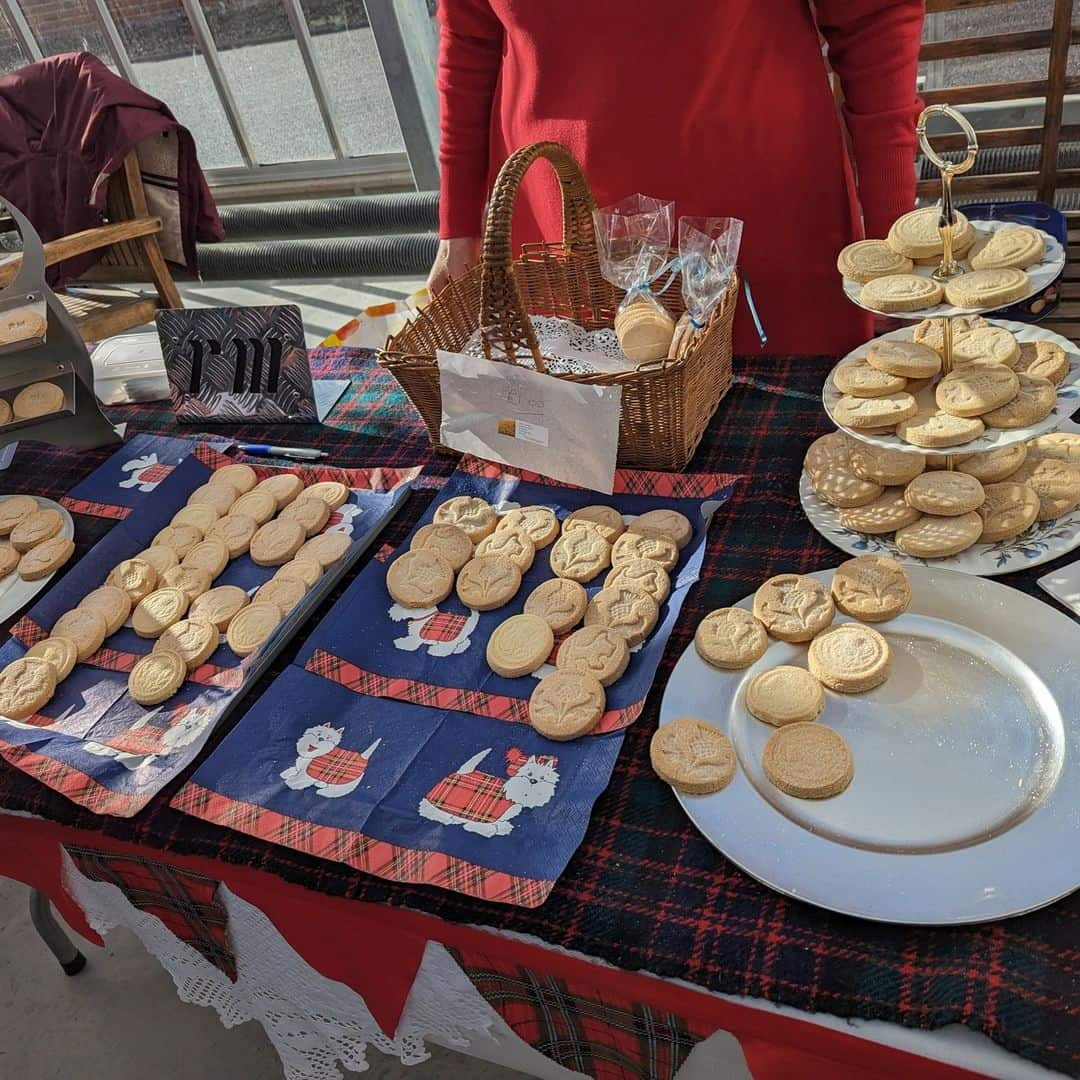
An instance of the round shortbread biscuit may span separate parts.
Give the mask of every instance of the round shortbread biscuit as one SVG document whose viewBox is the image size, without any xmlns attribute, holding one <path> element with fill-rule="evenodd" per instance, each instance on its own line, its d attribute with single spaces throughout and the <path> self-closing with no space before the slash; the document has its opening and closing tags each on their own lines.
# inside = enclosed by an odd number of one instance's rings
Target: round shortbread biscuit
<svg viewBox="0 0 1080 1080">
<path fill-rule="evenodd" d="M 1010 482 L 1027 484 L 1039 498 L 1040 504 L 1038 521 L 1052 520 L 1071 512 L 1080 504 L 1080 467 L 1056 458 L 1030 458 L 1009 478 Z"/>
<path fill-rule="evenodd" d="M 422 550 L 429 549 L 438 552 L 451 566 L 456 574 L 473 556 L 474 550 L 473 544 L 465 532 L 455 525 L 431 523 L 420 528 L 413 537 L 410 544 L 410 550 Z"/>
<path fill-rule="evenodd" d="M 913 342 L 933 348 L 940 356 L 944 348 L 944 318 L 926 318 L 916 325 L 913 331 Z M 961 315 L 950 318 L 954 345 L 976 329 L 991 325 L 980 315 Z"/>
<path fill-rule="evenodd" d="M 51 628 L 50 636 L 69 638 L 76 646 L 78 658 L 82 662 L 95 653 L 101 647 L 107 634 L 107 622 L 101 612 L 93 608 L 76 608 L 66 612 L 58 618 Z"/>
<path fill-rule="evenodd" d="M 560 522 L 553 511 L 544 506 L 527 506 L 512 510 L 500 517 L 497 526 L 497 531 L 516 528 L 524 531 L 532 541 L 536 550 L 546 547 L 555 541 L 560 533 Z"/>
<path fill-rule="evenodd" d="M 238 491 L 232 485 L 225 483 L 214 483 L 210 482 L 196 488 L 189 496 L 187 500 L 187 505 L 207 504 L 213 508 L 219 517 L 228 514 L 238 500 Z"/>
<path fill-rule="evenodd" d="M 176 512 L 170 522 L 172 526 L 183 525 L 188 525 L 197 529 L 204 537 L 220 516 L 216 508 L 208 503 L 197 503 L 190 505 L 186 505 Z"/>
<path fill-rule="evenodd" d="M 598 529 L 580 526 L 564 532 L 552 546 L 549 557 L 550 568 L 556 575 L 583 583 L 590 581 L 610 565 L 611 546 Z"/>
<path fill-rule="evenodd" d="M 624 563 L 643 560 L 654 562 L 669 572 L 676 566 L 679 556 L 678 546 L 671 537 L 661 533 L 646 535 L 629 531 L 618 538 L 612 548 L 611 559 L 612 565 L 616 567 Z"/>
<path fill-rule="evenodd" d="M 821 473 L 836 469 L 849 470 L 849 460 L 851 449 L 859 441 L 841 431 L 834 431 L 818 438 L 810 445 L 803 459 L 803 466 L 812 479 Z"/>
<path fill-rule="evenodd" d="M 220 635 L 217 627 L 207 621 L 188 617 L 171 625 L 159 636 L 153 648 L 153 653 L 170 652 L 176 654 L 185 664 L 189 671 L 195 670 L 209 659 L 220 643 Z"/>
<path fill-rule="evenodd" d="M 249 596 L 240 586 L 224 585 L 210 589 L 193 600 L 188 613 L 190 619 L 208 622 L 214 625 L 220 633 L 225 633 L 233 617 L 249 603 Z"/>
<path fill-rule="evenodd" d="M 23 554 L 39 544 L 59 534 L 64 526 L 63 518 L 59 511 L 47 508 L 32 513 L 21 520 L 10 532 L 9 541 L 14 549 Z"/>
<path fill-rule="evenodd" d="M 616 589 L 624 587 L 647 593 L 660 605 L 666 600 L 670 592 L 671 583 L 667 571 L 659 564 L 646 559 L 640 559 L 624 562 L 612 569 L 605 578 L 603 589 Z"/>
<path fill-rule="evenodd" d="M 16 569 L 22 557 L 10 544 L 0 544 L 0 579 L 5 578 Z"/>
<path fill-rule="evenodd" d="M 226 512 L 229 516 L 240 517 L 246 517 L 255 521 L 257 526 L 264 524 L 274 517 L 276 510 L 276 502 L 273 496 L 267 491 L 253 489 L 238 498 Z"/>
<path fill-rule="evenodd" d="M 213 578 L 210 572 L 202 567 L 184 566 L 177 566 L 167 569 L 159 578 L 159 586 L 180 589 L 187 598 L 190 603 L 210 589 L 212 584 Z"/>
<path fill-rule="evenodd" d="M 628 527 L 629 531 L 650 535 L 657 533 L 670 537 L 681 551 L 689 543 L 693 536 L 693 525 L 685 515 L 675 510 L 661 508 L 648 511 L 633 518 Z"/>
<path fill-rule="evenodd" d="M 156 587 L 158 579 L 158 573 L 150 563 L 140 558 L 122 560 L 111 572 L 106 579 L 106 584 L 122 589 L 128 596 L 132 604 L 136 604 Z"/>
<path fill-rule="evenodd" d="M 857 398 L 850 395 L 844 395 L 833 404 L 833 419 L 842 426 L 863 430 L 898 424 L 915 415 L 918 410 L 916 399 L 908 393 L 902 392 L 871 398 Z"/>
<path fill-rule="evenodd" d="M 606 699 L 603 687 L 596 678 L 565 671 L 557 671 L 540 680 L 529 699 L 529 718 L 532 725 L 539 733 L 552 740 L 567 741 L 584 735 L 594 728 L 603 715 Z"/>
<path fill-rule="evenodd" d="M 826 587 L 815 579 L 795 574 L 781 574 L 768 579 L 754 594 L 753 613 L 772 637 L 789 642 L 801 642 L 809 640 L 831 623 L 835 615 L 835 606 Z"/>
<path fill-rule="evenodd" d="M 922 514 L 908 505 L 904 498 L 904 491 L 902 487 L 891 487 L 884 490 L 883 494 L 872 502 L 860 507 L 841 510 L 839 516 L 841 525 L 847 529 L 872 535 L 880 535 L 893 532 L 918 520 Z"/>
<path fill-rule="evenodd" d="M 233 463 L 221 467 L 214 470 L 209 479 L 209 483 L 220 483 L 229 485 L 240 495 L 252 490 L 256 485 L 258 481 L 257 475 L 251 466 L 241 463 Z"/>
<path fill-rule="evenodd" d="M 863 307 L 886 313 L 912 311 L 932 307 L 941 302 L 943 295 L 942 286 L 932 279 L 912 274 L 899 274 L 874 279 L 862 286 L 859 301 Z"/>
<path fill-rule="evenodd" d="M 851 694 L 865 692 L 885 683 L 891 671 L 891 649 L 885 637 L 875 629 L 857 622 L 832 625 L 814 638 L 808 649 L 808 665 L 811 673 L 820 683 L 837 692 Z"/>
<path fill-rule="evenodd" d="M 20 557 L 18 564 L 19 576 L 26 581 L 38 581 L 50 576 L 69 561 L 76 549 L 73 540 L 60 536 L 55 536 L 35 546 Z M 14 548 L 6 548 L 15 555 Z"/>
<path fill-rule="evenodd" d="M 44 658 L 26 655 L 9 663 L 0 673 L 0 716 L 15 721 L 24 720 L 32 716 L 47 704 L 55 692 L 57 680 L 54 665 Z"/>
<path fill-rule="evenodd" d="M 352 538 L 345 533 L 329 531 L 318 535 L 306 541 L 296 555 L 316 562 L 325 570 L 340 559 L 348 551 L 352 544 Z"/>
<path fill-rule="evenodd" d="M 522 529 L 498 529 L 477 543 L 475 550 L 475 557 L 499 555 L 509 558 L 523 574 L 532 566 L 536 549 L 531 539 Z"/>
<path fill-rule="evenodd" d="M 584 618 L 585 626 L 605 626 L 619 633 L 626 638 L 628 645 L 632 648 L 645 640 L 655 627 L 659 613 L 658 605 L 650 594 L 623 586 L 615 588 L 604 588 L 593 596 L 587 607 Z"/>
<path fill-rule="evenodd" d="M 180 564 L 182 568 L 193 569 L 202 569 L 209 573 L 212 579 L 216 578 L 226 567 L 230 558 L 229 548 L 223 540 L 217 537 L 208 537 L 194 546 L 183 558 Z"/>
<path fill-rule="evenodd" d="M 164 546 L 173 550 L 180 561 L 203 539 L 203 533 L 196 527 L 186 524 L 167 526 L 158 532 L 151 543 L 151 547 L 158 546 Z"/>
<path fill-rule="evenodd" d="M 494 673 L 505 678 L 516 678 L 531 674 L 546 662 L 554 646 L 554 634 L 546 621 L 534 615 L 520 614 L 511 617 L 498 625 L 489 638 L 486 651 L 487 663 Z"/>
<path fill-rule="evenodd" d="M 1055 458 L 1080 467 L 1080 435 L 1063 432 L 1053 432 L 1038 437 L 1025 444 L 1014 444 L 1026 447 L 1028 452 L 1025 456 L 1032 458 Z"/>
<path fill-rule="evenodd" d="M 1057 343 L 1042 340 L 1033 342 L 1025 342 L 1020 345 L 1020 355 L 1014 367 L 1015 372 L 1041 378 L 1045 378 L 1056 386 L 1060 385 L 1069 372 L 1069 361 L 1068 354 Z"/>
<path fill-rule="evenodd" d="M 878 498 L 883 493 L 883 486 L 860 478 L 851 470 L 849 457 L 849 465 L 820 470 L 811 480 L 811 485 L 818 498 L 832 506 L 839 508 L 848 508 L 864 505 Z"/>
<path fill-rule="evenodd" d="M 433 519 L 435 523 L 456 525 L 464 532 L 474 544 L 495 531 L 498 521 L 498 517 L 492 505 L 482 498 L 470 496 L 459 496 L 450 499 L 439 505 L 435 511 Z"/>
<path fill-rule="evenodd" d="M 5 398 L 0 398 L 0 426 L 5 426 L 13 421 L 13 413 L 10 405 Z M 0 329 L 0 334 L 2 334 L 2 329 Z"/>
<path fill-rule="evenodd" d="M 955 368 L 973 364 L 994 364 L 1012 368 L 1020 359 L 1020 346 L 1014 335 L 1002 327 L 986 324 L 973 328 L 957 336 L 953 340 L 952 358 Z"/>
<path fill-rule="evenodd" d="M 65 396 L 63 389 L 54 383 L 46 382 L 37 382 L 24 387 L 15 397 L 11 405 L 14 420 L 32 419 L 52 414 L 60 411 L 64 408 Z"/>
<path fill-rule="evenodd" d="M 912 445 L 930 449 L 940 449 L 967 443 L 983 434 L 985 426 L 982 418 L 963 418 L 939 411 L 929 409 L 918 411 L 913 417 L 898 424 L 896 430 L 897 436 Z"/>
<path fill-rule="evenodd" d="M 391 597 L 404 608 L 414 610 L 431 608 L 449 596 L 454 584 L 454 570 L 443 556 L 433 549 L 408 550 L 388 565 L 386 579 L 387 589 Z"/>
<path fill-rule="evenodd" d="M 908 383 L 906 378 L 890 374 L 873 367 L 865 359 L 855 359 L 839 363 L 832 373 L 834 383 L 841 392 L 856 397 L 876 397 L 904 392 Z"/>
<path fill-rule="evenodd" d="M 281 612 L 283 618 L 287 616 L 296 605 L 303 599 L 307 592 L 307 588 L 301 580 L 294 578 L 273 578 L 261 585 L 254 596 L 252 601 L 256 603 L 265 602 L 275 604 Z"/>
<path fill-rule="evenodd" d="M 323 572 L 323 567 L 313 559 L 298 556 L 281 566 L 275 573 L 274 578 L 295 578 L 302 581 L 309 589 L 317 583 Z"/>
<path fill-rule="evenodd" d="M 146 707 L 160 704 L 177 693 L 184 681 L 187 673 L 187 666 L 183 659 L 174 652 L 161 651 L 151 653 L 141 658 L 130 671 L 128 682 L 128 690 L 133 700 Z"/>
<path fill-rule="evenodd" d="M 911 599 L 910 581 L 904 568 L 895 559 L 879 555 L 864 555 L 845 561 L 836 568 L 831 585 L 831 594 L 838 609 L 851 617 L 868 622 L 881 622 L 895 618 L 907 610 Z"/>
<path fill-rule="evenodd" d="M 844 247 L 840 252 L 837 259 L 837 268 L 843 277 L 854 282 L 864 283 L 878 277 L 910 273 L 913 269 L 911 258 L 895 252 L 885 240 L 868 239 L 854 242 Z"/>
<path fill-rule="evenodd" d="M 207 534 L 207 538 L 221 540 L 225 545 L 231 558 L 236 558 L 244 554 L 249 550 L 252 537 L 260 526 L 256 519 L 246 515 L 230 513 L 216 521 Z"/>
<path fill-rule="evenodd" d="M 144 549 L 133 557 L 147 563 L 153 567 L 160 579 L 166 571 L 179 565 L 179 558 L 174 548 L 164 545 L 158 545 Z"/>
<path fill-rule="evenodd" d="M 885 487 L 906 484 L 925 471 L 926 459 L 923 454 L 890 449 L 864 443 L 852 448 L 849 459 L 851 471 L 860 479 Z"/>
<path fill-rule="evenodd" d="M 905 489 L 905 501 L 921 513 L 942 516 L 958 516 L 977 509 L 983 503 L 984 493 L 981 482 L 966 473 L 942 470 L 924 473 L 909 483 Z"/>
<path fill-rule="evenodd" d="M 594 677 L 605 687 L 610 686 L 624 674 L 630 662 L 630 651 L 626 639 L 616 631 L 606 626 L 586 626 L 574 632 L 560 644 L 556 659 L 556 670 L 573 672 Z"/>
<path fill-rule="evenodd" d="M 675 330 L 675 323 L 667 313 L 656 309 L 652 304 L 635 303 L 617 315 L 613 324 L 620 347 L 627 358 L 634 364 L 646 364 L 664 358 L 668 355 Z"/>
<path fill-rule="evenodd" d="M 332 511 L 337 509 L 348 501 L 350 490 L 345 484 L 337 481 L 323 481 L 307 486 L 303 492 L 301 498 L 317 498 L 326 503 Z"/>
<path fill-rule="evenodd" d="M 743 669 L 760 659 L 768 648 L 768 637 L 764 626 L 752 613 L 740 608 L 723 608 L 711 612 L 703 618 L 696 629 L 694 641 L 697 654 L 712 666 L 727 670 Z"/>
<path fill-rule="evenodd" d="M 937 406 L 944 412 L 961 417 L 980 416 L 1008 403 L 1020 390 L 1019 378 L 1013 370 L 1003 365 L 993 364 L 968 364 L 945 375 L 937 385 L 935 395 Z"/>
<path fill-rule="evenodd" d="M 309 497 L 305 491 L 302 495 L 284 508 L 279 515 L 280 520 L 295 520 L 304 530 L 306 537 L 310 537 L 320 532 L 328 522 L 332 510 L 328 503 L 316 497 Z"/>
<path fill-rule="evenodd" d="M 936 351 L 928 346 L 912 341 L 885 339 L 877 339 L 870 345 L 865 359 L 869 366 L 884 373 L 908 379 L 923 379 L 932 377 L 941 370 L 941 357 Z"/>
<path fill-rule="evenodd" d="M 261 566 L 278 566 L 291 560 L 305 543 L 305 530 L 298 521 L 278 518 L 261 526 L 250 540 L 249 555 L 253 562 Z"/>
<path fill-rule="evenodd" d="M 940 208 L 931 206 L 910 211 L 898 217 L 889 230 L 887 244 L 896 252 L 913 259 L 933 258 L 943 254 L 943 245 L 940 229 Z M 954 248 L 971 228 L 968 218 L 958 211 L 954 211 L 954 222 L 952 228 Z"/>
<path fill-rule="evenodd" d="M 274 499 L 276 511 L 280 511 L 294 501 L 304 489 L 303 480 L 293 472 L 279 472 L 260 481 L 253 490 L 262 491 L 268 494 Z"/>
<path fill-rule="evenodd" d="M 456 585 L 457 596 L 464 605 L 474 611 L 485 611 L 497 609 L 513 599 L 521 585 L 521 571 L 511 559 L 500 554 L 481 557 L 475 557 L 459 572 Z"/>
<path fill-rule="evenodd" d="M 814 720 L 824 710 L 825 698 L 821 684 L 806 668 L 784 665 L 761 672 L 752 679 L 746 690 L 745 703 L 748 712 L 759 720 L 777 727 L 789 724 Z"/>
<path fill-rule="evenodd" d="M 28 517 L 38 512 L 39 506 L 35 498 L 25 495 L 13 495 L 0 500 L 0 535 L 5 536 L 9 535 L 13 529 Z"/>
<path fill-rule="evenodd" d="M 71 673 L 78 659 L 78 652 L 76 644 L 70 638 L 53 636 L 38 642 L 27 650 L 25 656 L 43 659 L 50 663 L 54 668 L 57 684 L 64 680 Z"/>
<path fill-rule="evenodd" d="M 146 638 L 157 638 L 169 627 L 180 621 L 186 612 L 189 605 L 188 597 L 177 587 L 162 587 L 147 595 L 136 607 L 132 615 L 132 629 L 140 636 Z"/>
<path fill-rule="evenodd" d="M 1040 499 L 1034 490 L 1025 483 L 1003 482 L 986 485 L 985 498 L 978 511 L 983 521 L 983 530 L 979 540 L 983 543 L 995 543 L 1013 538 L 1021 534 L 1037 520 L 1041 509 Z"/>
<path fill-rule="evenodd" d="M 1006 479 L 1023 464 L 1028 455 L 1028 444 L 1017 442 L 1003 448 L 978 454 L 958 457 L 953 461 L 956 470 L 973 476 L 984 484 L 992 484 Z"/>
<path fill-rule="evenodd" d="M 1057 398 L 1056 387 L 1049 380 L 1022 374 L 1018 376 L 1019 388 L 1015 396 L 1002 406 L 982 415 L 981 419 L 987 427 L 1007 430 L 1021 428 L 1037 423 L 1046 418 L 1053 411 Z"/>
<path fill-rule="evenodd" d="M 1003 268 L 1015 268 L 1024 269 L 1042 260 L 1046 253 L 1045 241 L 1040 230 L 1024 225 L 1012 225 L 995 230 L 986 240 L 981 242 L 972 251 L 969 260 L 973 270 L 981 270 Z"/>
<path fill-rule="evenodd" d="M 572 630 L 583 618 L 589 602 L 588 594 L 582 585 L 567 578 L 556 577 L 545 581 L 534 589 L 526 600 L 523 609 L 524 613 L 542 618 L 551 628 L 555 635 L 560 636 Z"/>
<path fill-rule="evenodd" d="M 96 611 L 106 620 L 106 636 L 110 636 L 122 627 L 129 617 L 133 607 L 132 597 L 124 589 L 111 584 L 106 584 L 90 592 L 76 606 Z"/>
<path fill-rule="evenodd" d="M 770 782 L 781 791 L 796 798 L 819 799 L 835 796 L 846 789 L 854 778 L 854 765 L 850 750 L 840 735 L 821 723 L 803 723 L 784 727 L 771 736 L 763 751 L 762 768 Z"/>
<path fill-rule="evenodd" d="M 945 295 L 948 303 L 965 308 L 1000 308 L 1022 298 L 1030 291 L 1030 278 L 1025 271 L 1014 268 L 974 270 L 950 279 L 945 286 Z"/>
<path fill-rule="evenodd" d="M 700 719 L 687 717 L 678 717 L 665 724 L 654 733 L 650 742 L 650 759 L 653 769 L 660 778 L 684 794 L 705 795 L 717 792 L 726 787 L 734 777 L 736 769 L 736 754 L 729 738 L 718 728 Z"/>
<path fill-rule="evenodd" d="M 565 518 L 562 524 L 563 534 L 582 527 L 594 528 L 608 544 L 612 544 L 626 530 L 621 513 L 613 507 L 602 505 L 591 505 L 577 509 Z"/>
<path fill-rule="evenodd" d="M 919 558 L 938 558 L 949 557 L 967 549 L 977 542 L 982 532 L 982 519 L 975 510 L 958 516 L 923 515 L 913 524 L 897 529 L 894 539 L 896 545 L 903 553 Z"/>
</svg>

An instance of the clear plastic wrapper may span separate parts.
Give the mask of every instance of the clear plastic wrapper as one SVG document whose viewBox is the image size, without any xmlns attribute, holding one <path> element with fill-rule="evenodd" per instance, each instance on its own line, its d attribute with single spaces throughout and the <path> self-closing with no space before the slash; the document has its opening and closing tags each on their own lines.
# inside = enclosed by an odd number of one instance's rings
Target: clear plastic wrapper
<svg viewBox="0 0 1080 1080">
<path fill-rule="evenodd" d="M 651 284 L 667 267 L 674 234 L 674 204 L 636 193 L 608 207 L 593 211 L 599 251 L 601 270 L 606 280 L 627 293 L 618 310 L 621 311 L 638 302 L 650 303 L 661 313 L 665 313 L 664 307 L 651 291 Z"/>
<path fill-rule="evenodd" d="M 743 222 L 739 219 L 724 217 L 679 217 L 679 257 L 682 276 L 682 295 L 692 326 L 697 330 L 702 329 L 714 308 L 724 296 L 736 267 L 741 241 Z"/>
</svg>

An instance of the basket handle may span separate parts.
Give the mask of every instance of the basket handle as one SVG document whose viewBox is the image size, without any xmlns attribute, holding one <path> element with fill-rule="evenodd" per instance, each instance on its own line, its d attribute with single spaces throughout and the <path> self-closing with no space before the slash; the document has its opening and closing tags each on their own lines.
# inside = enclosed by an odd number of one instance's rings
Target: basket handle
<svg viewBox="0 0 1080 1080">
<path fill-rule="evenodd" d="M 511 228 L 514 207 L 522 181 L 529 168 L 540 158 L 546 159 L 554 170 L 561 189 L 564 249 L 586 253 L 594 264 L 599 262 L 592 214 L 597 205 L 581 168 L 569 150 L 560 144 L 548 141 L 530 145 L 515 151 L 503 165 L 496 179 L 488 205 L 482 251 L 480 317 L 485 355 L 491 360 L 489 334 L 501 334 L 503 351 L 508 361 L 515 362 L 519 352 L 531 354 L 538 372 L 546 372 L 546 367 L 512 267 Z"/>
</svg>

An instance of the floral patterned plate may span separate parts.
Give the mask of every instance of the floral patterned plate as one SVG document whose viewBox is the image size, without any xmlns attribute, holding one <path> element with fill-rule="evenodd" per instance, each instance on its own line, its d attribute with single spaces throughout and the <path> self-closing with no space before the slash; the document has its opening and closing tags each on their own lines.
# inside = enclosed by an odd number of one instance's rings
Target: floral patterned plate
<svg viewBox="0 0 1080 1080">
<path fill-rule="evenodd" d="M 854 556 L 869 554 L 885 554 L 903 563 L 945 568 L 980 576 L 998 576 L 1040 565 L 1065 554 L 1080 546 L 1080 508 L 1059 519 L 1036 523 L 1018 537 L 995 543 L 978 544 L 957 555 L 942 559 L 926 560 L 906 555 L 895 546 L 893 534 L 873 535 L 851 531 L 841 524 L 839 511 L 821 500 L 814 494 L 808 474 L 804 470 L 800 480 L 799 493 L 802 506 L 810 522 L 819 533 L 838 548 Z"/>
</svg>

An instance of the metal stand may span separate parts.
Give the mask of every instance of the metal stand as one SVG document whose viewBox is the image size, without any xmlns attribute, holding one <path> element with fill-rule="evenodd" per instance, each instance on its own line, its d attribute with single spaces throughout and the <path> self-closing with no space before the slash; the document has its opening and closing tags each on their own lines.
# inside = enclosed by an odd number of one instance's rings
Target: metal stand
<svg viewBox="0 0 1080 1080">
<path fill-rule="evenodd" d="M 66 975 L 73 976 L 82 971 L 86 965 L 86 958 L 70 939 L 54 917 L 48 895 L 33 888 L 30 893 L 29 904 L 31 920 L 38 934 L 56 958 Z"/>
</svg>

